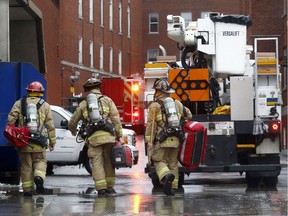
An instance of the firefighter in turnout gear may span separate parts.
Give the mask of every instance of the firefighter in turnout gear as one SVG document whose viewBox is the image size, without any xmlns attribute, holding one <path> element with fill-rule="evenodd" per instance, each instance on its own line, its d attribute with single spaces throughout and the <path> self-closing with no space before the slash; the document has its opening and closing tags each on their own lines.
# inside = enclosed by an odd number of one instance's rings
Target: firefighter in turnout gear
<svg viewBox="0 0 288 216">
<path fill-rule="evenodd" d="M 99 196 L 114 193 L 116 193 L 113 187 L 115 186 L 115 169 L 112 164 L 112 149 L 117 140 L 119 140 L 122 136 L 122 128 L 119 113 L 113 101 L 108 97 L 101 94 L 101 81 L 95 78 L 89 78 L 83 86 L 85 92 L 89 92 L 87 98 L 80 103 L 71 118 L 68 125 L 69 129 L 75 137 L 77 133 L 77 123 L 81 120 L 87 125 L 86 130 L 87 136 L 85 139 L 86 144 L 88 147 L 88 156 L 92 161 L 92 174 L 96 189 Z"/>
<path fill-rule="evenodd" d="M 33 180 L 36 186 L 36 192 L 39 194 L 44 193 L 44 181 L 46 177 L 46 172 L 47 162 L 45 158 L 45 152 L 48 143 L 46 138 L 49 138 L 49 148 L 52 152 L 56 143 L 55 129 L 53 119 L 52 112 L 49 104 L 42 99 L 45 90 L 40 82 L 34 81 L 26 88 L 28 95 L 15 102 L 8 116 L 7 126 L 11 124 L 15 124 L 19 127 L 27 127 L 31 134 L 31 137 L 28 145 L 22 148 L 18 148 L 21 167 L 21 171 L 22 185 L 24 193 L 24 196 L 32 196 L 34 187 Z"/>
<path fill-rule="evenodd" d="M 174 195 L 178 187 L 179 176 L 178 171 L 178 159 L 177 159 L 180 141 L 181 143 L 185 137 L 180 124 L 180 119 L 184 119 L 187 121 L 193 118 L 189 109 L 182 105 L 181 101 L 170 99 L 170 93 L 174 93 L 174 89 L 172 89 L 166 79 L 156 79 L 152 88 L 155 89 L 154 100 L 149 107 L 148 116 L 145 134 L 145 142 L 149 151 L 152 151 L 151 158 L 154 164 L 160 183 L 163 184 L 163 190 L 166 195 Z"/>
</svg>

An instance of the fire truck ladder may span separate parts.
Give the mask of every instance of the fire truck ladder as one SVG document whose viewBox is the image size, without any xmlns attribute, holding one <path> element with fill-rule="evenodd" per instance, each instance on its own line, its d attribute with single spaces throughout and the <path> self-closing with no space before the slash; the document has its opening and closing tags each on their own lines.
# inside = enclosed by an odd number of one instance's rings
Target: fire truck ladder
<svg viewBox="0 0 288 216">
<path fill-rule="evenodd" d="M 255 64 L 255 94 L 255 118 L 266 119 L 276 119 L 281 117 L 281 106 L 282 101 L 281 88 L 281 76 L 279 70 L 278 59 L 278 38 L 255 38 L 254 42 L 255 50 L 254 48 Z M 273 51 L 258 51 L 259 44 L 273 44 L 274 42 L 275 48 Z"/>
</svg>

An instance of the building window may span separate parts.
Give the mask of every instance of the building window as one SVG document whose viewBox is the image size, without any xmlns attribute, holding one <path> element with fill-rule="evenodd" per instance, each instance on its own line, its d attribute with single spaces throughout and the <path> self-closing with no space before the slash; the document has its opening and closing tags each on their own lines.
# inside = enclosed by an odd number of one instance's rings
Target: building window
<svg viewBox="0 0 288 216">
<path fill-rule="evenodd" d="M 79 18 L 81 18 L 82 20 L 83 16 L 83 4 L 82 0 L 78 0 L 78 14 Z"/>
<path fill-rule="evenodd" d="M 127 26 L 128 24 L 127 29 L 128 27 L 127 32 L 127 36 L 130 37 L 131 35 L 131 26 L 130 28 L 131 24 L 131 17 L 130 8 L 130 4 L 129 2 L 127 9 Z"/>
<path fill-rule="evenodd" d="M 149 33 L 158 33 L 159 31 L 158 27 L 159 17 L 158 13 L 150 13 L 149 16 Z"/>
<path fill-rule="evenodd" d="M 104 49 L 103 44 L 100 44 L 100 55 L 98 56 L 100 56 L 99 60 L 100 60 L 99 64 L 100 66 L 100 70 L 104 70 Z"/>
<path fill-rule="evenodd" d="M 113 0 L 110 0 L 109 3 L 109 29 L 112 30 L 113 30 Z"/>
<path fill-rule="evenodd" d="M 147 52 L 147 62 L 152 62 L 157 60 L 157 58 L 159 50 L 157 49 L 149 49 Z"/>
<path fill-rule="evenodd" d="M 185 21 L 185 27 L 187 27 L 190 21 L 191 23 L 192 19 L 192 13 L 190 12 L 181 12 L 181 17 L 183 17 Z"/>
<path fill-rule="evenodd" d="M 104 0 L 100 0 L 100 26 L 103 26 L 104 24 Z"/>
<path fill-rule="evenodd" d="M 109 54 L 109 72 L 112 73 L 113 73 L 113 49 L 114 48 L 110 47 Z"/>
<path fill-rule="evenodd" d="M 122 75 L 122 52 L 123 51 L 119 50 L 118 57 L 118 71 L 119 75 Z"/>
<path fill-rule="evenodd" d="M 203 19 L 209 17 L 209 12 L 203 11 L 205 12 L 201 12 L 201 19 Z"/>
<path fill-rule="evenodd" d="M 119 13 L 119 33 L 122 33 L 122 0 L 119 0 L 119 9 L 118 7 Z"/>
<path fill-rule="evenodd" d="M 90 41 L 89 48 L 90 62 L 90 67 L 93 68 L 94 66 L 94 52 L 93 45 L 93 41 Z"/>
<path fill-rule="evenodd" d="M 89 0 L 89 21 L 92 22 L 93 22 L 93 4 L 94 0 Z"/>
<path fill-rule="evenodd" d="M 79 45 L 78 50 L 79 50 L 78 55 L 78 60 L 79 64 L 83 64 L 83 41 L 82 37 L 79 37 L 79 43 L 78 47 Z"/>
</svg>

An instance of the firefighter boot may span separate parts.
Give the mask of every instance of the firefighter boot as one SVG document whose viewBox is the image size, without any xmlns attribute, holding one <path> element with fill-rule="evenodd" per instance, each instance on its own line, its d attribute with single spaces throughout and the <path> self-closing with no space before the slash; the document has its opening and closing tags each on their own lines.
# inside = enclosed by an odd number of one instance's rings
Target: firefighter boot
<svg viewBox="0 0 288 216">
<path fill-rule="evenodd" d="M 109 187 L 106 189 L 106 193 L 109 194 L 116 194 L 116 192 L 114 188 L 113 187 Z"/>
<path fill-rule="evenodd" d="M 38 176 L 37 175 L 34 179 L 34 182 L 36 186 L 36 192 L 39 194 L 43 194 L 44 192 L 44 188 L 43 183 L 44 183 L 42 178 Z"/>
<path fill-rule="evenodd" d="M 170 195 L 173 196 L 175 195 L 175 189 L 172 188 L 170 192 Z"/>
<path fill-rule="evenodd" d="M 168 174 L 166 175 L 165 175 L 164 179 L 164 183 L 163 190 L 166 195 L 172 195 L 171 192 L 172 183 L 175 177 L 173 174 Z"/>
<path fill-rule="evenodd" d="M 33 193 L 32 191 L 27 191 L 23 193 L 23 196 L 26 197 L 32 197 Z"/>
<path fill-rule="evenodd" d="M 106 189 L 102 189 L 98 191 L 98 196 L 106 196 Z"/>
</svg>

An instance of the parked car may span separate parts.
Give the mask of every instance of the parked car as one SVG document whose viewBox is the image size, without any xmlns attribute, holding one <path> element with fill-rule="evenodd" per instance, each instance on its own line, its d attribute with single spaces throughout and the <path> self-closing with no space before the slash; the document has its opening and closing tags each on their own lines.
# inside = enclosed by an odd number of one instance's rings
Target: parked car
<svg viewBox="0 0 288 216">
<path fill-rule="evenodd" d="M 46 154 L 47 164 L 48 162 L 47 171 L 47 175 L 53 174 L 53 166 L 55 165 L 59 166 L 72 165 L 83 165 L 88 173 L 92 174 L 91 167 L 91 162 L 87 155 L 87 147 L 81 139 L 74 137 L 68 129 L 68 122 L 73 113 L 61 107 L 57 106 L 51 105 L 56 132 L 56 143 L 54 151 L 50 152 L 47 148 Z M 133 165 L 138 163 L 139 152 L 136 145 L 136 133 L 132 130 L 123 128 L 123 142 L 129 146 L 132 152 Z M 81 122 L 78 126 L 80 127 Z"/>
</svg>

